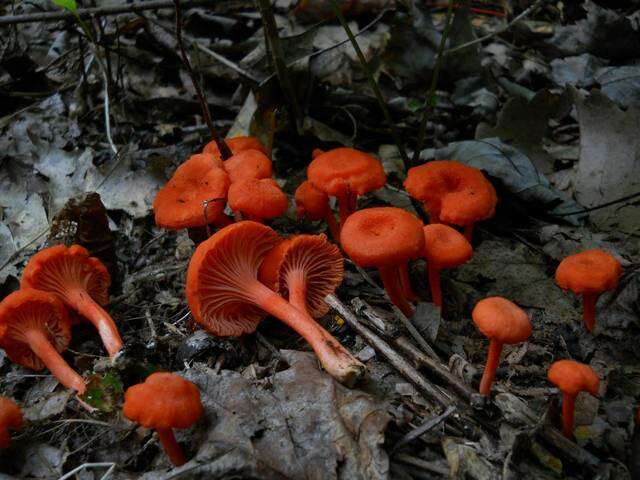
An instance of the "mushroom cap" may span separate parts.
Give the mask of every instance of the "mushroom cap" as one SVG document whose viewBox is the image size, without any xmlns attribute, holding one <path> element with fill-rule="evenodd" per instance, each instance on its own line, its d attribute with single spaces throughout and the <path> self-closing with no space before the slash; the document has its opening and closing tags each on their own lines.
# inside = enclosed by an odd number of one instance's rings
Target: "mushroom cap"
<svg viewBox="0 0 640 480">
<path fill-rule="evenodd" d="M 377 207 L 358 211 L 352 214 L 345 222 L 340 235 L 340 241 L 344 250 L 355 263 L 362 267 L 381 267 L 397 265 L 422 255 L 424 247 L 424 235 L 421 222 L 412 214 L 402 209 L 393 207 Z"/>
<path fill-rule="evenodd" d="M 192 425 L 202 416 L 203 410 L 199 390 L 195 384 L 175 374 L 166 372 L 158 372 L 152 374 L 142 383 L 129 387 L 125 393 L 123 412 L 127 418 L 147 428 L 154 429 L 170 429 L 174 428 L 181 429 L 188 428 Z"/>
<path fill-rule="evenodd" d="M 456 267 L 466 262 L 472 257 L 473 251 L 472 246 L 462 234 L 450 226 L 442 224 L 431 224 L 423 227 L 425 239 L 424 256 L 434 267 L 442 269 Z"/>
<path fill-rule="evenodd" d="M 328 241 L 325 235 L 297 235 L 282 241 L 265 256 L 259 271 L 259 279 L 269 287 L 286 298 L 289 297 L 288 280 L 293 275 L 304 275 L 307 289 L 306 296 L 308 313 L 315 318 L 320 317 L 327 313 L 329 307 L 324 300 L 326 296 L 334 292 L 341 283 L 344 275 L 344 261 L 339 248 Z"/>
<path fill-rule="evenodd" d="M 22 427 L 23 421 L 23 416 L 20 408 L 12 399 L 5 397 L 0 397 L 0 448 L 7 448 L 10 444 L 11 440 L 8 429 L 16 430 Z"/>
<path fill-rule="evenodd" d="M 265 147 L 258 138 L 250 136 L 240 136 L 236 137 L 224 139 L 233 155 L 242 151 L 251 149 L 260 151 L 266 154 L 267 152 Z M 217 144 L 214 139 L 203 148 L 203 153 L 211 154 L 220 159 L 220 152 Z"/>
<path fill-rule="evenodd" d="M 274 179 L 269 178 L 263 179 L 248 179 L 233 183 L 229 188 L 228 199 L 229 207 L 234 211 L 238 211 L 245 215 L 261 219 L 268 219 L 278 217 L 286 212 L 288 205 L 288 200 Z"/>
<path fill-rule="evenodd" d="M 570 395 L 576 395 L 581 391 L 585 390 L 594 396 L 598 396 L 600 380 L 596 373 L 589 366 L 582 363 L 571 360 L 560 360 L 553 363 L 548 370 L 548 379 L 562 391 Z"/>
<path fill-rule="evenodd" d="M 53 347 L 59 352 L 65 351 L 71 339 L 71 325 L 69 317 L 63 304 L 54 294 L 29 288 L 24 288 L 6 296 L 0 304 L 0 347 L 4 349 L 9 359 L 13 362 L 34 370 L 42 370 L 46 365 L 34 354 L 29 345 L 25 340 L 23 332 L 28 329 L 35 328 L 43 332 Z"/>
<path fill-rule="evenodd" d="M 223 168 L 224 162 L 218 157 L 212 154 L 208 153 L 198 153 L 190 156 L 184 163 L 188 162 L 200 164 L 202 168 Z"/>
<path fill-rule="evenodd" d="M 247 179 L 255 179 L 270 178 L 272 175 L 272 162 L 262 151 L 250 149 L 238 152 L 224 162 L 224 168 L 228 174 L 232 183 Z"/>
<path fill-rule="evenodd" d="M 596 294 L 617 288 L 622 269 L 621 264 L 608 252 L 598 249 L 594 249 L 578 253 L 564 258 L 560 263 L 556 271 L 556 282 L 563 290 L 570 290 L 577 294 Z"/>
<path fill-rule="evenodd" d="M 248 283 L 257 280 L 258 270 L 265 255 L 280 241 L 277 233 L 267 226 L 253 221 L 242 221 L 228 226 L 220 230 L 198 246 L 190 261 L 187 273 L 186 292 L 187 302 L 196 321 L 212 334 L 219 336 L 236 336 L 253 332 L 265 315 L 264 311 L 253 304 L 246 290 Z"/>
<path fill-rule="evenodd" d="M 228 175 L 222 168 L 211 167 L 211 162 L 203 160 L 204 155 L 194 156 L 179 166 L 172 177 L 163 188 L 159 190 L 155 198 L 153 206 L 156 224 L 163 228 L 176 229 L 204 226 L 212 221 L 223 212 L 230 182 Z M 207 205 L 207 219 L 205 219 L 204 201 L 209 201 Z"/>
<path fill-rule="evenodd" d="M 472 312 L 473 321 L 482 334 L 488 338 L 504 344 L 514 344 L 522 342 L 528 339 L 532 332 L 532 326 L 529 317 L 522 309 L 512 302 L 502 297 L 488 297 L 478 302 Z"/>
<path fill-rule="evenodd" d="M 463 226 L 488 218 L 494 215 L 497 202 L 497 195 L 493 186 L 485 177 L 480 170 L 455 161 L 442 160 L 429 162 L 420 166 L 409 169 L 404 185 L 411 196 L 424 203 L 428 213 L 443 222 Z"/>
<path fill-rule="evenodd" d="M 64 300 L 68 290 L 74 288 L 80 288 L 85 290 L 93 300 L 102 305 L 107 304 L 109 297 L 108 289 L 111 281 L 110 275 L 105 265 L 97 258 L 89 256 L 89 252 L 80 245 L 73 245 L 69 247 L 62 245 L 57 245 L 42 250 L 31 257 L 29 262 L 23 271 L 21 282 L 21 288 L 31 288 L 54 293 Z"/>
<path fill-rule="evenodd" d="M 296 189 L 294 199 L 295 197 L 296 209 L 298 218 L 305 216 L 310 220 L 323 220 L 329 209 L 329 198 L 323 191 L 316 188 L 310 181 L 306 180 Z"/>
<path fill-rule="evenodd" d="M 380 162 L 371 155 L 351 148 L 337 148 L 321 154 L 314 158 L 307 168 L 308 180 L 317 188 L 323 191 L 330 196 L 340 196 L 350 193 L 361 195 L 383 187 L 386 181 L 386 175 Z"/>
</svg>

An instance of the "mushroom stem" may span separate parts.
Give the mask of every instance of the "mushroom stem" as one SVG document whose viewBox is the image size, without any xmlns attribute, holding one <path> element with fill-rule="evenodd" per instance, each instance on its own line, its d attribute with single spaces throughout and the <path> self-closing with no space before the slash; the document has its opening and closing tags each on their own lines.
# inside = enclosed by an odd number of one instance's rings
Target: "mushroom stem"
<svg viewBox="0 0 640 480">
<path fill-rule="evenodd" d="M 494 339 L 490 341 L 486 365 L 480 384 L 479 393 L 486 396 L 490 394 L 492 384 L 494 380 L 496 372 L 498 366 L 503 345 Z"/>
<path fill-rule="evenodd" d="M 335 218 L 334 214 L 332 210 L 328 208 L 324 218 L 326 222 L 332 237 L 338 245 L 340 241 L 340 227 L 337 222 Z"/>
<path fill-rule="evenodd" d="M 310 344 L 324 369 L 332 376 L 345 385 L 350 386 L 364 373 L 364 365 L 354 357 L 328 332 L 317 323 L 303 310 L 294 306 L 262 283 L 256 281 L 252 284 L 246 286 L 247 291 L 251 292 L 252 301 L 262 309 L 282 321 L 299 334 Z M 300 291 L 293 295 L 300 302 Z"/>
<path fill-rule="evenodd" d="M 469 243 L 473 242 L 472 241 L 473 232 L 474 224 L 472 223 L 473 224 L 466 225 L 464 228 L 464 236 Z"/>
<path fill-rule="evenodd" d="M 289 274 L 287 280 L 287 287 L 289 291 L 289 303 L 299 310 L 300 310 L 308 314 L 306 297 L 307 299 L 307 286 L 304 273 L 293 270 Z"/>
<path fill-rule="evenodd" d="M 400 283 L 404 296 L 406 300 L 411 302 L 418 301 L 418 297 L 415 293 L 412 288 L 411 283 L 409 272 L 408 262 L 400 264 L 399 269 Z"/>
<path fill-rule="evenodd" d="M 186 464 L 186 459 L 181 448 L 176 439 L 172 429 L 156 429 L 160 441 L 168 457 L 175 466 L 180 466 Z"/>
<path fill-rule="evenodd" d="M 398 267 L 396 265 L 391 267 L 379 267 L 380 276 L 384 287 L 390 299 L 406 316 L 411 317 L 414 312 L 413 308 L 410 303 L 406 300 L 400 287 Z"/>
<path fill-rule="evenodd" d="M 84 394 L 86 387 L 84 380 L 78 373 L 74 371 L 51 344 L 44 332 L 37 328 L 33 328 L 24 332 L 25 338 L 34 353 L 46 366 L 49 370 L 65 387 L 76 390 L 80 394 Z"/>
<path fill-rule="evenodd" d="M 218 228 L 220 229 L 225 227 L 234 223 L 234 219 L 223 213 L 219 215 L 213 220 L 213 225 Z"/>
<path fill-rule="evenodd" d="M 123 343 L 117 328 L 113 320 L 107 312 L 97 303 L 91 297 L 87 292 L 81 289 L 76 289 L 67 292 L 65 298 L 73 309 L 89 320 L 96 328 L 108 353 L 112 358 L 116 356 L 123 347 Z"/>
<path fill-rule="evenodd" d="M 431 292 L 432 296 L 432 301 L 436 306 L 441 307 L 442 305 L 441 280 L 440 282 L 440 269 L 432 265 L 432 262 L 427 262 L 427 274 Z"/>
<path fill-rule="evenodd" d="M 592 332 L 595 325 L 596 311 L 596 306 L 599 296 L 598 294 L 589 294 L 585 293 L 583 296 L 583 317 L 585 325 L 588 331 Z"/>
<path fill-rule="evenodd" d="M 573 438 L 573 430 L 574 418 L 575 402 L 576 396 L 565 392 L 563 394 L 562 414 L 563 416 L 563 433 L 565 437 L 569 438 Z"/>
<path fill-rule="evenodd" d="M 340 223 L 340 229 L 342 227 L 349 216 L 354 213 L 357 207 L 357 194 L 349 193 L 345 193 L 345 194 L 338 196 L 338 204 Z"/>
</svg>

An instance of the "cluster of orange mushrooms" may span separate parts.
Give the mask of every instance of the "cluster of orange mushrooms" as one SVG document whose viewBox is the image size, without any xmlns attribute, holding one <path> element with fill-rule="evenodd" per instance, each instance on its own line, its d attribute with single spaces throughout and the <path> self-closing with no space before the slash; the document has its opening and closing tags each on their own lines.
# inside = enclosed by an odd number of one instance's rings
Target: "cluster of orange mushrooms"
<svg viewBox="0 0 640 480">
<path fill-rule="evenodd" d="M 380 207 L 357 210 L 358 197 L 383 186 L 387 178 L 378 159 L 352 148 L 339 148 L 325 152 L 316 149 L 305 180 L 294 193 L 298 217 L 325 221 L 334 243 L 324 235 L 295 235 L 284 239 L 263 222 L 286 213 L 288 200 L 272 177 L 272 164 L 261 141 L 252 137 L 238 137 L 225 140 L 233 156 L 223 161 L 215 141 L 183 163 L 154 200 L 156 225 L 172 230 L 208 231 L 190 260 L 186 282 L 186 299 L 195 320 L 214 336 L 238 336 L 253 332 L 264 317 L 270 314 L 296 331 L 310 344 L 323 368 L 338 381 L 351 387 L 364 373 L 365 366 L 316 321 L 330 309 L 324 299 L 341 285 L 344 271 L 342 251 L 361 268 L 376 268 L 389 298 L 406 316 L 412 316 L 418 298 L 411 285 L 408 265 L 411 260 L 425 258 L 432 302 L 441 307 L 440 270 L 457 267 L 471 259 L 473 224 L 493 216 L 497 200 L 495 189 L 479 170 L 454 161 L 435 161 L 410 169 L 404 185 L 410 196 L 422 203 L 431 223 L 425 226 L 415 215 L 395 207 Z M 103 307 L 108 302 L 109 274 L 104 265 L 81 247 L 60 245 L 44 249 L 32 257 L 24 270 L 20 289 L 0 302 L 0 345 L 13 362 L 35 370 L 49 369 L 63 385 L 83 395 L 86 381 L 59 355 L 70 342 L 72 324 L 88 320 L 96 327 L 107 352 L 114 359 L 124 346 L 114 322 Z M 173 464 L 185 464 L 185 458 L 173 434 L 173 428 L 187 428 L 201 417 L 203 409 L 197 386 L 171 373 L 155 373 L 125 392 L 124 416 L 156 431 Z M 487 361 L 478 391 L 489 396 L 503 345 L 525 342 L 532 333 L 530 318 L 519 306 L 499 296 L 480 300 L 471 313 L 475 325 L 490 341 Z M 610 253 L 591 249 L 565 258 L 556 271 L 556 281 L 561 288 L 584 296 L 584 323 L 590 332 L 595 325 L 595 307 L 599 294 L 617 288 L 622 266 Z M 599 378 L 589 366 L 570 360 L 559 360 L 550 367 L 547 378 L 563 392 L 563 433 L 572 437 L 574 400 L 581 390 L 598 396 Z M 0 448 L 10 442 L 8 430 L 22 425 L 21 411 L 11 400 L 0 397 Z M 336 197 L 340 222 L 335 218 L 329 199 Z"/>
</svg>

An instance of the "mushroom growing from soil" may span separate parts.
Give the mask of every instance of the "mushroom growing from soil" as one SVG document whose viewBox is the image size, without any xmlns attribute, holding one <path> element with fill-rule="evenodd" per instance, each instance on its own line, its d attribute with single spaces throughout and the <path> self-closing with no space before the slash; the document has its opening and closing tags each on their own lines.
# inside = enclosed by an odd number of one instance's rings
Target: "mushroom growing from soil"
<svg viewBox="0 0 640 480">
<path fill-rule="evenodd" d="M 224 162 L 224 169 L 228 174 L 232 183 L 248 179 L 255 179 L 270 178 L 272 175 L 272 161 L 260 150 L 248 149 L 237 153 Z"/>
<path fill-rule="evenodd" d="M 424 249 L 424 235 L 421 221 L 407 211 L 393 207 L 377 207 L 359 211 L 350 216 L 343 226 L 341 233 L 341 244 L 346 254 L 360 267 L 374 267 L 378 269 L 384 287 L 392 302 L 407 316 L 413 315 L 413 308 L 405 297 L 404 290 L 401 285 L 401 274 L 400 269 L 405 268 L 409 260 L 420 257 Z"/>
<path fill-rule="evenodd" d="M 265 147 L 258 138 L 249 136 L 240 136 L 226 139 L 225 142 L 233 154 L 236 154 L 243 151 L 252 149 L 253 150 L 257 150 L 266 154 L 267 152 Z M 217 144 L 214 139 L 204 147 L 203 152 L 214 156 L 220 160 L 220 152 Z"/>
<path fill-rule="evenodd" d="M 109 272 L 102 262 L 97 258 L 89 256 L 89 252 L 84 248 L 78 245 L 67 247 L 63 245 L 57 245 L 40 251 L 32 257 L 22 273 L 21 288 L 30 288 L 50 292 L 56 295 L 62 302 L 85 318 L 95 326 L 109 355 L 113 358 L 122 350 L 123 343 L 117 328 L 112 318 L 101 306 L 108 302 L 109 296 L 108 291 L 111 281 Z"/>
<path fill-rule="evenodd" d="M 335 292 L 336 288 L 341 284 L 344 272 L 343 257 L 338 247 L 330 243 L 324 235 L 296 235 L 281 242 L 266 254 L 259 271 L 259 277 L 260 281 L 287 299 L 294 307 L 306 312 L 314 318 L 318 318 L 326 314 L 329 308 L 324 299 L 327 295 Z"/>
<path fill-rule="evenodd" d="M 28 288 L 24 288 L 5 297 L 0 304 L 0 347 L 4 349 L 9 359 L 13 362 L 36 371 L 42 370 L 46 366 L 62 385 L 83 394 L 86 388 L 83 378 L 71 368 L 59 353 L 66 349 L 71 339 L 71 322 L 63 304 L 54 294 Z"/>
<path fill-rule="evenodd" d="M 21 428 L 23 423 L 23 416 L 20 407 L 12 400 L 6 397 L 0 397 L 0 449 L 4 449 L 9 447 L 11 442 L 10 430 L 17 430 Z"/>
<path fill-rule="evenodd" d="M 315 157 L 309 165 L 307 171 L 308 180 L 317 188 L 325 192 L 329 196 L 338 198 L 340 225 L 342 227 L 347 219 L 357 208 L 357 200 L 358 196 L 383 187 L 386 181 L 386 175 L 380 162 L 371 155 L 351 148 L 338 148 L 322 153 Z"/>
<path fill-rule="evenodd" d="M 168 457 L 175 466 L 180 466 L 186 463 L 185 456 L 174 435 L 173 429 L 185 429 L 191 427 L 202 416 L 203 410 L 199 390 L 195 384 L 175 374 L 164 372 L 158 372 L 150 375 L 143 383 L 135 385 L 126 390 L 123 411 L 125 417 L 147 428 L 156 430 L 160 441 Z"/>
<path fill-rule="evenodd" d="M 337 242 L 339 242 L 340 229 L 333 212 L 330 207 L 329 202 L 329 197 L 322 191 L 314 187 L 312 183 L 308 181 L 304 181 L 295 191 L 295 197 L 296 209 L 298 218 L 305 216 L 311 221 L 325 220 L 333 238 Z"/>
<path fill-rule="evenodd" d="M 279 236 L 270 227 L 251 221 L 243 221 L 226 227 L 198 246 L 188 266 L 186 289 L 187 302 L 196 321 L 212 334 L 219 336 L 238 336 L 254 331 L 267 313 L 277 318 L 301 335 L 312 347 L 324 369 L 337 380 L 350 386 L 364 373 L 364 366 L 343 347 L 333 336 L 318 324 L 304 311 L 297 308 L 258 280 L 258 272 L 266 254 L 280 242 Z"/>
<path fill-rule="evenodd" d="M 556 282 L 563 290 L 570 290 L 579 295 L 583 295 L 583 316 L 585 325 L 589 333 L 593 330 L 595 323 L 597 301 L 602 292 L 616 290 L 622 271 L 621 264 L 608 252 L 596 248 L 569 256 L 561 261 L 556 271 Z"/>
<path fill-rule="evenodd" d="M 488 338 L 490 342 L 485 369 L 480 383 L 479 392 L 483 395 L 489 395 L 499 362 L 502 349 L 504 344 L 516 344 L 526 341 L 532 333 L 532 326 L 527 313 L 510 301 L 501 297 L 489 297 L 478 302 L 472 312 L 473 321 L 482 334 Z"/>
<path fill-rule="evenodd" d="M 288 205 L 288 200 L 274 179 L 269 178 L 263 179 L 248 179 L 233 183 L 229 188 L 228 199 L 229 206 L 236 216 L 237 220 L 252 220 L 258 222 L 262 222 L 266 219 L 271 219 L 280 216 L 286 212 Z"/>
<path fill-rule="evenodd" d="M 561 360 L 553 363 L 550 367 L 548 373 L 548 377 L 549 381 L 558 387 L 563 394 L 562 406 L 563 424 L 563 433 L 565 437 L 570 438 L 573 436 L 573 429 L 575 402 L 577 395 L 582 391 L 586 391 L 597 398 L 599 388 L 600 380 L 596 373 L 587 365 L 571 360 Z"/>
<path fill-rule="evenodd" d="M 471 257 L 473 253 L 472 246 L 460 232 L 444 224 L 431 224 L 423 227 L 425 239 L 424 256 L 427 261 L 427 273 L 433 301 L 435 305 L 442 306 L 442 297 L 440 281 L 440 270 L 447 268 L 454 268 L 468 261 Z"/>
<path fill-rule="evenodd" d="M 442 160 L 429 162 L 419 166 L 409 169 L 404 185 L 409 194 L 414 198 L 422 202 L 430 218 L 430 223 L 441 223 L 452 224 L 464 227 L 464 233 L 467 240 L 471 241 L 474 223 L 494 216 L 497 200 L 497 195 L 494 188 L 480 170 L 455 161 Z"/>
</svg>

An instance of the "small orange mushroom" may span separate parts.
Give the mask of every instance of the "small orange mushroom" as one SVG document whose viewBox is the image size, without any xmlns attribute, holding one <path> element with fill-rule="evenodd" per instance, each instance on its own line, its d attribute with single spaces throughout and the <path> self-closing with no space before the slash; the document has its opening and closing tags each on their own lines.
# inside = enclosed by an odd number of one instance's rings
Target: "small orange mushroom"
<svg viewBox="0 0 640 480">
<path fill-rule="evenodd" d="M 182 450 L 176 440 L 173 429 L 185 429 L 191 427 L 202 416 L 203 410 L 199 390 L 195 384 L 175 374 L 164 372 L 158 372 L 150 375 L 143 383 L 135 385 L 126 390 L 123 411 L 125 417 L 147 428 L 156 430 L 160 441 L 168 457 L 175 466 L 180 466 L 187 462 Z"/>
<path fill-rule="evenodd" d="M 304 216 L 313 221 L 325 220 L 333 238 L 337 242 L 339 242 L 340 231 L 333 212 L 330 207 L 329 202 L 329 197 L 322 191 L 314 187 L 312 183 L 308 181 L 304 181 L 296 190 L 294 195 L 298 219 Z"/>
<path fill-rule="evenodd" d="M 338 197 L 340 224 L 341 228 L 347 219 L 357 208 L 357 200 L 358 196 L 383 187 L 386 181 L 386 175 L 380 162 L 371 155 L 351 148 L 337 148 L 316 156 L 309 165 L 307 171 L 309 181 L 317 188 L 323 191 L 329 196 Z"/>
<path fill-rule="evenodd" d="M 238 219 L 251 220 L 259 222 L 280 216 L 286 212 L 288 205 L 288 200 L 274 179 L 269 178 L 263 179 L 249 179 L 240 181 L 233 183 L 229 189 L 228 198 L 229 206 Z"/>
<path fill-rule="evenodd" d="M 297 308 L 258 280 L 258 272 L 266 254 L 279 242 L 279 237 L 270 227 L 251 221 L 242 221 L 222 229 L 198 246 L 190 262 L 187 274 L 186 295 L 188 303 L 195 320 L 211 333 L 218 336 L 237 336 L 254 331 L 267 313 L 273 315 L 301 335 L 312 347 L 325 370 L 340 382 L 351 385 L 363 374 L 364 366 L 356 359 L 328 332 L 317 323 L 303 310 Z"/>
<path fill-rule="evenodd" d="M 32 257 L 22 273 L 21 288 L 32 288 L 53 293 L 64 303 L 94 325 L 98 332 L 107 351 L 112 358 L 119 353 L 123 345 L 119 332 L 112 318 L 102 307 L 108 302 L 109 296 L 108 291 L 111 280 L 108 270 L 98 258 L 91 257 L 86 249 L 78 245 L 67 247 L 63 245 L 58 245 L 42 250 Z"/>
<path fill-rule="evenodd" d="M 343 226 L 341 233 L 341 243 L 344 250 L 355 263 L 361 267 L 377 267 L 383 284 L 392 302 L 407 316 L 413 315 L 413 308 L 406 298 L 400 283 L 400 269 L 404 267 L 409 260 L 417 258 L 422 255 L 424 247 L 424 235 L 421 222 L 412 214 L 399 208 L 391 207 L 378 207 L 360 210 L 349 217 Z"/>
<path fill-rule="evenodd" d="M 319 318 L 328 312 L 329 307 L 324 300 L 326 296 L 334 292 L 342 282 L 344 272 L 343 257 L 338 247 L 330 243 L 324 235 L 296 235 L 281 242 L 266 255 L 259 270 L 259 277 L 260 281 L 289 300 L 293 306 L 308 313 L 315 318 Z"/>
<path fill-rule="evenodd" d="M 571 360 L 561 360 L 553 363 L 550 367 L 548 373 L 548 377 L 549 381 L 558 387 L 563 392 L 563 433 L 565 437 L 570 438 L 573 436 L 573 430 L 575 403 L 577 395 L 582 391 L 586 391 L 597 398 L 599 388 L 600 380 L 596 373 L 587 365 Z"/>
<path fill-rule="evenodd" d="M 11 361 L 33 370 L 41 370 L 46 366 L 49 370 L 65 387 L 76 390 L 80 394 L 84 394 L 86 387 L 83 378 L 71 368 L 59 353 L 66 349 L 71 339 L 71 322 L 63 304 L 54 294 L 28 288 L 24 288 L 7 296 L 0 304 L 0 347 L 3 348 Z"/>
<path fill-rule="evenodd" d="M 255 179 L 270 178 L 272 175 L 272 162 L 262 151 L 250 149 L 238 152 L 224 162 L 224 170 L 228 173 L 232 183 L 248 179 Z"/>
<path fill-rule="evenodd" d="M 240 136 L 226 139 L 225 142 L 233 154 L 236 154 L 245 150 L 257 150 L 266 154 L 267 152 L 266 148 L 258 138 L 250 136 Z M 214 139 L 203 148 L 203 153 L 214 155 L 216 158 L 220 159 L 220 152 L 217 144 Z"/>
<path fill-rule="evenodd" d="M 604 291 L 616 290 L 622 271 L 621 264 L 608 252 L 597 249 L 593 249 L 569 256 L 561 261 L 556 271 L 556 282 L 563 290 L 570 290 L 579 295 L 583 295 L 583 316 L 585 325 L 589 333 L 593 330 L 595 323 L 597 300 Z"/>
<path fill-rule="evenodd" d="M 425 208 L 429 215 L 431 223 L 442 223 L 458 225 L 464 227 L 466 240 L 471 241 L 474 223 L 494 216 L 497 200 L 497 195 L 494 188 L 480 170 L 455 161 L 434 161 L 409 169 L 404 185 L 409 194 L 414 198 L 424 203 Z"/>
<path fill-rule="evenodd" d="M 425 239 L 424 257 L 427 259 L 427 273 L 434 304 L 438 306 L 442 306 L 442 296 L 440 282 L 440 270 L 447 268 L 454 268 L 468 261 L 471 257 L 473 253 L 472 246 L 463 235 L 456 230 L 444 224 L 430 224 L 423 228 Z"/>
<path fill-rule="evenodd" d="M 479 391 L 482 395 L 489 395 L 500 360 L 503 345 L 521 343 L 528 339 L 532 332 L 532 326 L 528 315 L 520 308 L 510 301 L 501 297 L 488 297 L 477 303 L 472 312 L 473 321 L 482 334 L 486 336 L 490 341 L 486 365 L 480 384 Z"/>
<path fill-rule="evenodd" d="M 23 418 L 22 411 L 18 405 L 12 400 L 6 397 L 0 397 L 0 449 L 8 448 L 11 442 L 10 430 L 17 430 L 21 428 L 23 424 Z"/>
</svg>

